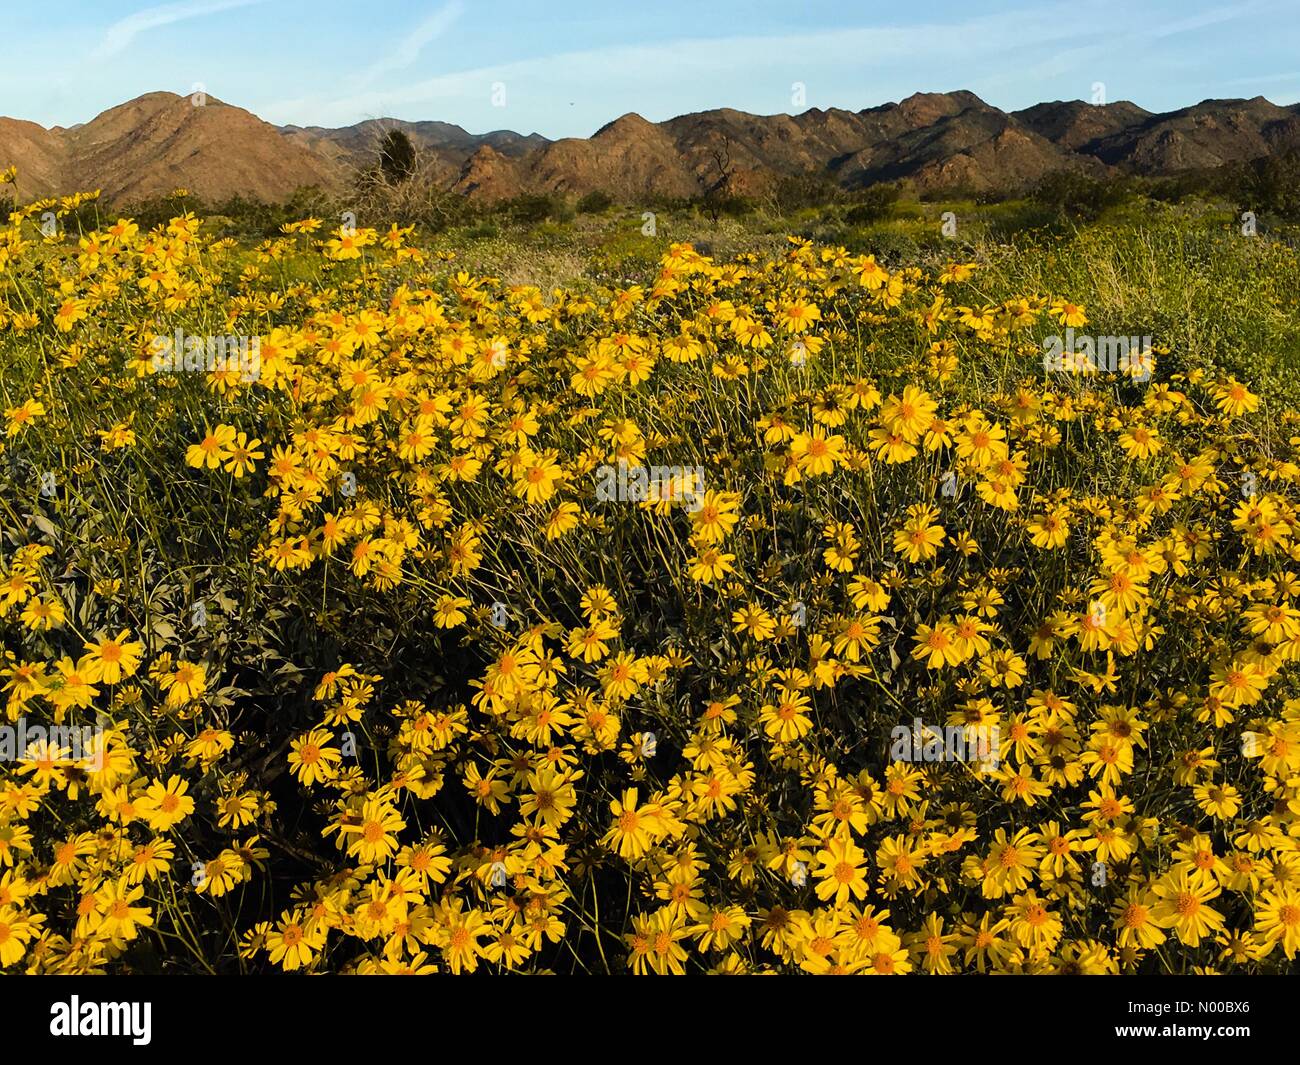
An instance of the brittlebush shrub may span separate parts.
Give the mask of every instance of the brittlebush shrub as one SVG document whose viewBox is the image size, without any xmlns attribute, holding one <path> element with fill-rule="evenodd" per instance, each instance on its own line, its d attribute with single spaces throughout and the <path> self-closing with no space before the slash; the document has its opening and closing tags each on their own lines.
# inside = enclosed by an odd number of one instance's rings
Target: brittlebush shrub
<svg viewBox="0 0 1300 1065">
<path fill-rule="evenodd" d="M 1300 945 L 1300 706 L 1294 684 L 1300 629 L 1294 414 L 1264 404 L 1240 378 L 1162 368 L 1161 337 L 1114 372 L 1044 372 L 1042 338 L 1070 329 L 1108 331 L 1065 293 L 988 302 L 973 262 L 930 273 L 796 240 L 781 254 L 715 262 L 678 243 L 645 275 L 609 286 L 543 292 L 467 271 L 402 228 L 325 231 L 309 218 L 255 248 L 210 239 L 192 214 L 145 231 L 126 219 L 43 243 L 37 204 L 0 233 L 0 378 L 7 436 L 0 460 L 0 675 L 11 728 L 92 727 L 86 751 L 33 741 L 0 764 L 0 967 L 13 972 L 181 971 L 1083 972 L 1285 970 Z M 257 366 L 169 363 L 154 337 L 255 338 Z M 932 750 L 925 729 L 993 738 L 974 759 Z"/>
</svg>

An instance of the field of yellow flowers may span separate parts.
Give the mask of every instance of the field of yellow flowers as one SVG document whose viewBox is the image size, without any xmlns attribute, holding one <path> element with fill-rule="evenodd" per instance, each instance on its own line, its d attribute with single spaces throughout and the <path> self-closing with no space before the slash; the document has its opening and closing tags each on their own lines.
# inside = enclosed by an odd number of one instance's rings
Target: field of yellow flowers
<svg viewBox="0 0 1300 1065">
<path fill-rule="evenodd" d="M 1067 292 L 990 301 L 975 262 L 929 272 L 792 239 L 783 254 L 714 261 L 678 243 L 651 275 L 548 292 L 469 272 L 404 229 L 337 228 L 307 218 L 255 248 L 210 238 L 192 214 L 147 232 L 125 217 L 72 233 L 47 224 L 85 206 L 77 197 L 22 207 L 0 231 L 0 690 L 0 971 L 21 972 L 1163 973 L 1287 971 L 1300 947 L 1300 481 L 1296 420 L 1238 379 L 1189 364 L 1159 338 L 1123 372 L 1044 372 L 1043 337 L 1097 326 Z M 953 758 L 932 735 L 992 736 L 995 758 Z"/>
</svg>

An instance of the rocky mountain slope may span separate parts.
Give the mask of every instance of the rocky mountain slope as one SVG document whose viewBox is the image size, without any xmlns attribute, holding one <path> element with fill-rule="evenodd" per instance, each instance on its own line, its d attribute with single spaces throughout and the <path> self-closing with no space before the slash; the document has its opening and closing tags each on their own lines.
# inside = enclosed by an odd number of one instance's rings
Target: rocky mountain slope
<svg viewBox="0 0 1300 1065">
<path fill-rule="evenodd" d="M 1129 103 L 1050 102 L 1008 114 L 967 91 L 922 94 L 861 111 L 811 109 L 797 115 L 760 116 L 725 108 L 684 115 L 657 124 L 631 113 L 609 123 L 588 138 L 550 139 L 503 130 L 476 135 L 448 122 L 377 119 L 338 129 L 273 125 L 210 96 L 201 103 L 166 92 L 151 93 L 108 110 L 78 127 L 49 129 L 15 118 L 0 118 L 0 168 L 18 166 L 20 194 L 25 198 L 99 187 L 112 202 L 132 203 L 185 187 L 208 201 L 236 195 L 268 201 L 281 201 L 302 185 L 343 192 L 357 170 L 374 162 L 379 141 L 390 128 L 404 131 L 423 157 L 426 180 L 475 199 L 500 200 L 528 193 L 580 195 L 598 190 L 623 201 L 649 196 L 694 197 L 713 189 L 754 195 L 788 175 L 820 175 L 850 189 L 885 181 L 905 181 L 921 192 L 949 189 L 1015 193 L 1053 172 L 1173 174 L 1300 148 L 1300 105 L 1282 107 L 1265 100 L 1211 100 L 1161 115 Z"/>
</svg>

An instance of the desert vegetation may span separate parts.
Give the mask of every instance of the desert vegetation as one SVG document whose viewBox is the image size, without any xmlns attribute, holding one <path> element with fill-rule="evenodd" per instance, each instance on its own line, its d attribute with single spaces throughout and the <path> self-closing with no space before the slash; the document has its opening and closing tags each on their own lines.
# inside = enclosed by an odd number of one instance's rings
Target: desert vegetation
<svg viewBox="0 0 1300 1065">
<path fill-rule="evenodd" d="M 1300 949 L 1300 620 L 1295 211 L 1284 164 L 1212 174 L 1182 186 L 1053 179 L 1018 197 L 925 197 L 892 184 L 850 193 L 809 178 L 709 202 L 528 194 L 484 207 L 421 183 L 419 157 L 393 140 L 366 184 L 346 195 L 307 188 L 283 205 L 173 195 L 117 211 L 93 195 L 14 201 L 0 237 L 0 686 L 7 751 L 0 763 L 0 968 L 7 972 L 1279 973 Z M 961 758 L 935 736 L 977 738 Z"/>
</svg>

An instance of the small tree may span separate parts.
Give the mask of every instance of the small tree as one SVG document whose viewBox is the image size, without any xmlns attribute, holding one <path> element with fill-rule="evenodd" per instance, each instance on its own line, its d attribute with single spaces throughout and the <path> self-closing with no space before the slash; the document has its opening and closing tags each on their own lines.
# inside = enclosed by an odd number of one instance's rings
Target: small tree
<svg viewBox="0 0 1300 1065">
<path fill-rule="evenodd" d="M 731 148 L 729 135 L 723 134 L 721 146 L 715 145 L 711 146 L 710 153 L 713 163 L 713 173 L 706 182 L 702 200 L 704 208 L 712 224 L 716 225 L 721 214 L 725 213 L 729 201 L 735 199 L 730 194 L 730 186 L 734 171 L 734 165 L 731 159 Z"/>
<path fill-rule="evenodd" d="M 387 132 L 380 146 L 379 165 L 384 178 L 391 184 L 397 184 L 410 178 L 416 168 L 417 163 L 415 150 L 409 138 L 403 131 L 395 129 Z"/>
</svg>

